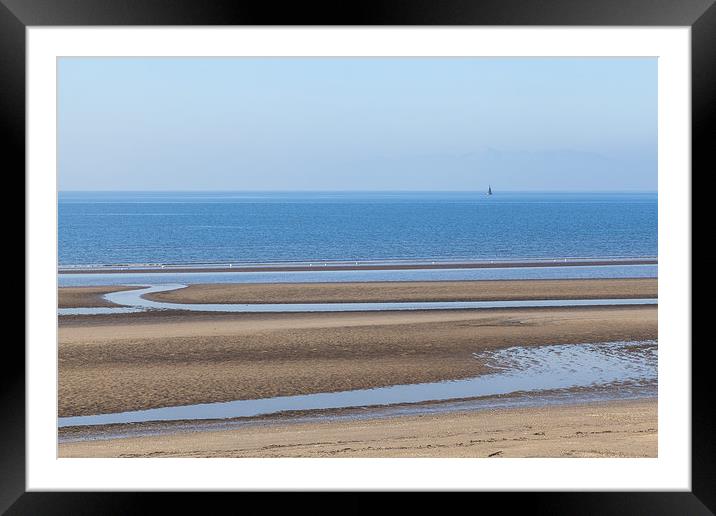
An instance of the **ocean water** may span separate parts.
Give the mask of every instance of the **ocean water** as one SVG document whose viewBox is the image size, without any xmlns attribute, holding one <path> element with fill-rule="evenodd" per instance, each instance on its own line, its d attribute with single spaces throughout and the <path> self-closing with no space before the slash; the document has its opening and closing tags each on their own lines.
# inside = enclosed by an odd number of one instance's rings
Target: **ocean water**
<svg viewBox="0 0 716 516">
<path fill-rule="evenodd" d="M 58 249 L 60 266 L 82 265 L 283 262 L 319 260 L 502 260 L 529 258 L 617 258 L 657 256 L 657 194 L 497 193 L 488 197 L 484 192 L 434 193 L 385 192 L 381 193 L 272 192 L 268 193 L 244 192 L 60 192 L 58 206 Z"/>
</svg>

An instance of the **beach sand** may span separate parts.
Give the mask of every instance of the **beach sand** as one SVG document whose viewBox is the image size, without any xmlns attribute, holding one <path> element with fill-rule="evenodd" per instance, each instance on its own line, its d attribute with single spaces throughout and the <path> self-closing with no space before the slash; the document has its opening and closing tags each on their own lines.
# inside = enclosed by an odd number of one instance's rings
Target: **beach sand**
<svg viewBox="0 0 716 516">
<path fill-rule="evenodd" d="M 459 301 L 547 299 L 650 298 L 657 297 L 658 283 L 656 278 L 637 279 L 539 280 L 458 281 L 317 283 L 239 284 L 195 284 L 179 290 L 149 294 L 146 298 L 160 301 L 178 303 L 304 303 L 361 302 Z"/>
<path fill-rule="evenodd" d="M 473 377 L 487 369 L 472 353 L 501 347 L 627 340 L 657 339 L 657 306 L 622 306 L 424 311 L 318 313 L 212 313 L 169 311 L 90 316 L 63 316 L 59 318 L 59 416 L 86 415 L 180 405 L 326 392 Z M 161 435 L 60 444 L 60 457 L 124 456 L 245 457 L 443 457 L 626 457 L 657 456 L 656 399 L 564 406 L 461 412 L 352 421 L 293 422 L 276 419 L 229 430 L 204 429 L 201 433 L 174 431 Z M 445 300 L 539 298 L 656 297 L 657 279 L 640 280 L 573 280 L 346 284 L 198 285 L 165 294 L 174 302 L 261 302 Z M 100 294 L 123 287 L 60 288 L 60 306 L 103 306 Z"/>
<path fill-rule="evenodd" d="M 283 423 L 221 431 L 192 432 L 108 440 L 65 443 L 59 445 L 59 457 L 398 457 L 657 457 L 658 447 L 657 420 L 657 400 L 645 400 L 573 405 L 556 405 L 537 408 L 503 409 L 355 421 L 307 423 Z"/>
<path fill-rule="evenodd" d="M 129 290 L 137 287 L 126 287 L 122 286 L 118 287 L 103 286 L 101 287 L 63 287 L 58 289 L 58 308 L 72 308 L 95 307 L 112 307 L 117 305 L 103 299 L 102 296 L 108 293 Z"/>
<path fill-rule="evenodd" d="M 481 349 L 549 344 L 652 339 L 657 337 L 657 306 L 620 307 L 560 308 L 300 314 L 229 314 L 173 313 L 61 317 L 59 332 L 59 416 L 83 415 L 199 403 L 346 390 L 470 377 L 484 372 L 484 366 L 471 355 Z"/>
</svg>

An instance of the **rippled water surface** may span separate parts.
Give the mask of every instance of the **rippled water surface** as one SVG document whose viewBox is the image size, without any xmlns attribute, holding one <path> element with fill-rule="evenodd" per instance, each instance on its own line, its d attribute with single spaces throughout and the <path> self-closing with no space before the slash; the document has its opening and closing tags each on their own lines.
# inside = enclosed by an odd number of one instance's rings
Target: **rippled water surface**
<svg viewBox="0 0 716 516">
<path fill-rule="evenodd" d="M 58 252 L 60 265 L 163 263 L 223 263 L 318 260 L 457 260 L 574 257 L 640 257 L 657 255 L 657 223 L 658 201 L 656 193 L 536 193 L 502 192 L 498 189 L 489 197 L 483 192 L 60 192 L 58 206 Z"/>
</svg>

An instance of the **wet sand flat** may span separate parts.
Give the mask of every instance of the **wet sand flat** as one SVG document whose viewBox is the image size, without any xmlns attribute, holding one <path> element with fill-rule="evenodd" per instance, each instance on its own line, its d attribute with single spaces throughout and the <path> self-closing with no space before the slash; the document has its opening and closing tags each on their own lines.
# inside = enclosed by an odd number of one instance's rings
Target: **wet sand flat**
<svg viewBox="0 0 716 516">
<path fill-rule="evenodd" d="M 64 287 L 58 289 L 58 308 L 72 308 L 95 307 L 111 307 L 118 306 L 102 298 L 103 295 L 108 293 L 129 290 L 136 287 L 118 287 L 103 286 L 99 287 Z"/>
<path fill-rule="evenodd" d="M 178 303 L 211 303 L 218 304 L 241 303 L 320 303 L 343 302 L 399 302 L 422 301 L 468 301 L 552 299 L 655 298 L 658 293 L 658 283 L 656 278 L 636 279 L 543 280 L 521 280 L 392 282 L 236 284 L 195 284 L 179 290 L 149 294 L 146 298 L 158 301 Z"/>
<path fill-rule="evenodd" d="M 356 421 L 275 424 L 220 431 L 193 432 L 109 440 L 59 444 L 59 457 L 344 457 L 654 457 L 658 455 L 657 400 L 646 400 L 547 406 L 539 408 L 502 409 Z"/>
<path fill-rule="evenodd" d="M 85 415 L 177 405 L 327 392 L 470 377 L 484 372 L 484 366 L 471 355 L 479 350 L 509 346 L 653 339 L 657 337 L 657 306 L 619 307 L 565 308 L 299 314 L 241 314 L 161 313 L 60 318 L 59 339 L 59 416 Z"/>
</svg>

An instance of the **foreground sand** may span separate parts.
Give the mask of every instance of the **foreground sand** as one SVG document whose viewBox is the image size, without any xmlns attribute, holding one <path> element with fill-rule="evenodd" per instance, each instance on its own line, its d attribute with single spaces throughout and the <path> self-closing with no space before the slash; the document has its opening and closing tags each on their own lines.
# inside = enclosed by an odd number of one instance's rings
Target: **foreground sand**
<svg viewBox="0 0 716 516">
<path fill-rule="evenodd" d="M 383 457 L 657 457 L 657 403 L 654 399 L 536 408 L 495 410 L 406 417 L 364 421 L 284 424 L 243 428 L 229 431 L 215 431 L 60 444 L 59 457 Z"/>
<path fill-rule="evenodd" d="M 459 281 L 314 283 L 240 284 L 197 284 L 178 290 L 147 295 L 149 299 L 179 303 L 298 303 L 353 302 L 462 301 L 528 299 L 627 298 L 631 297 L 652 298 L 657 297 L 658 283 L 656 278 L 634 279 L 539 280 Z"/>
<path fill-rule="evenodd" d="M 59 416 L 85 415 L 177 405 L 345 390 L 469 377 L 485 372 L 484 365 L 472 355 L 476 351 L 507 346 L 653 339 L 657 337 L 657 306 L 651 306 L 611 307 L 300 314 L 226 314 L 170 313 L 60 318 L 59 339 Z"/>
</svg>

